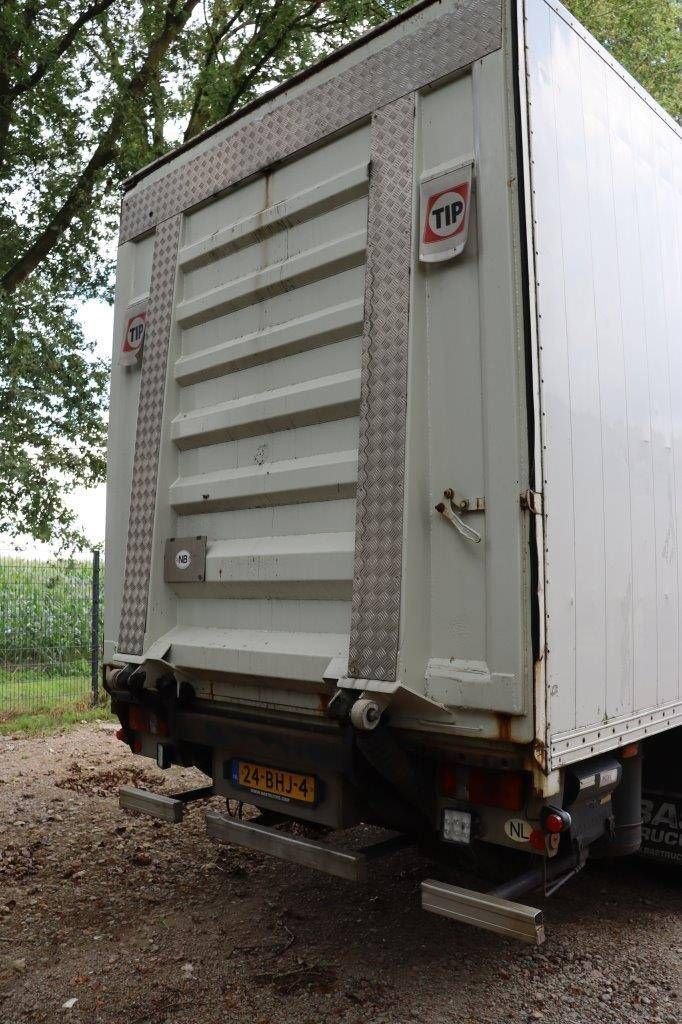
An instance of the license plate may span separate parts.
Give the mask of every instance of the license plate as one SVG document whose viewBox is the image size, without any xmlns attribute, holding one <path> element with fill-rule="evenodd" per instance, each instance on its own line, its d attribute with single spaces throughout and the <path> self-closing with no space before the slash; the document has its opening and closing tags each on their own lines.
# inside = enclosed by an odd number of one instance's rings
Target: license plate
<svg viewBox="0 0 682 1024">
<path fill-rule="evenodd" d="M 232 762 L 232 780 L 235 785 L 244 788 L 257 795 L 263 795 L 286 802 L 296 802 L 308 804 L 316 804 L 317 796 L 316 776 L 283 770 L 235 758 Z"/>
</svg>

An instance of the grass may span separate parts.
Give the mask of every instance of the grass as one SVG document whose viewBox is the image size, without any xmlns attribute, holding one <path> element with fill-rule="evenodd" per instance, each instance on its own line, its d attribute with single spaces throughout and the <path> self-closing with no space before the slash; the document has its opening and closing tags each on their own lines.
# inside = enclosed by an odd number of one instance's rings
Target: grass
<svg viewBox="0 0 682 1024">
<path fill-rule="evenodd" d="M 102 720 L 114 720 L 110 714 L 107 702 L 91 707 L 90 677 L 84 675 L 73 677 L 22 673 L 20 677 L 13 673 L 0 670 L 0 736 L 12 734 L 33 735 L 46 735 L 80 723 Z"/>
<path fill-rule="evenodd" d="M 54 708 L 44 712 L 17 713 L 10 717 L 0 716 L 0 736 L 21 736 L 30 737 L 50 735 L 78 725 L 98 721 L 118 721 L 111 715 L 108 704 L 84 708 L 69 707 Z"/>
<path fill-rule="evenodd" d="M 18 673 L 0 668 L 0 715 L 7 711 L 19 709 L 24 710 L 45 710 L 71 704 L 75 701 L 87 702 L 91 693 L 91 680 L 85 673 L 75 673 L 71 676 L 46 674 L 29 670 L 24 670 Z"/>
</svg>

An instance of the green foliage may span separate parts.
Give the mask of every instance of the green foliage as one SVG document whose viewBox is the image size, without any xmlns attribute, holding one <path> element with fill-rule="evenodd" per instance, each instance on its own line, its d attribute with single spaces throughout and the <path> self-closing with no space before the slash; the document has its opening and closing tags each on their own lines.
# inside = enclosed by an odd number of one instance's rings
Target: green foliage
<svg viewBox="0 0 682 1024">
<path fill-rule="evenodd" d="M 682 122 L 682 2 L 678 0 L 565 0 L 569 9 L 616 58 L 678 121 Z"/>
<path fill-rule="evenodd" d="M 28 737 L 49 735 L 75 726 L 99 721 L 112 722 L 116 721 L 110 711 L 108 701 L 95 707 L 90 706 L 88 697 L 64 696 L 60 681 L 41 681 L 44 691 L 39 708 L 29 711 L 20 711 L 10 710 L 3 713 L 3 683 L 0 677 L 0 736 L 15 736 Z"/>
<path fill-rule="evenodd" d="M 50 676 L 90 674 L 91 598 L 92 566 L 87 561 L 61 560 L 39 563 L 18 560 L 0 564 L 0 671 L 8 677 L 23 673 L 47 672 Z"/>
<path fill-rule="evenodd" d="M 77 483 L 94 484 L 103 478 L 105 467 L 104 452 L 106 429 L 103 413 L 107 384 L 107 368 L 94 360 L 75 315 L 74 302 L 65 298 L 61 289 L 51 288 L 48 275 L 42 268 L 16 291 L 4 296 L 0 304 L 0 529 L 5 534 L 29 533 L 45 542 L 57 535 L 62 541 L 82 546 L 82 541 L 74 527 L 74 513 L 64 505 L 64 495 Z"/>
<path fill-rule="evenodd" d="M 110 298 L 112 266 L 106 252 L 115 235 L 121 182 L 130 173 L 299 70 L 347 40 L 409 5 L 406 0 L 53 0 L 0 0 L 0 531 L 79 543 L 62 495 L 77 483 L 93 484 L 103 479 L 105 368 L 96 362 L 76 319 L 77 302 L 87 297 Z M 681 0 L 569 0 L 571 9 L 675 117 L 682 118 Z"/>
</svg>

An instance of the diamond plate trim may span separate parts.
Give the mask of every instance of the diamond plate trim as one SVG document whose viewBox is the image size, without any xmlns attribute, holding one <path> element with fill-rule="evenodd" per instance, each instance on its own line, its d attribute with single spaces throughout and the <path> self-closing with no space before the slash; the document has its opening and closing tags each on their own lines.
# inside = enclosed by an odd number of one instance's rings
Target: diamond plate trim
<svg viewBox="0 0 682 1024">
<path fill-rule="evenodd" d="M 190 161 L 178 165 L 153 184 L 133 190 L 123 201 L 119 242 L 123 243 L 151 230 L 160 222 L 207 200 L 242 180 L 369 115 L 375 110 L 464 67 L 501 47 L 501 0 L 463 0 L 455 11 L 433 20 L 405 38 L 401 38 L 333 77 L 243 126 Z"/>
<path fill-rule="evenodd" d="M 363 342 L 354 574 L 349 655 L 349 677 L 387 681 L 396 679 L 400 616 L 407 382 L 410 270 L 412 259 L 412 217 L 414 174 L 414 96 L 405 97 L 376 113 L 372 125 L 371 176 L 368 221 L 368 247 L 365 286 L 365 321 Z"/>
<path fill-rule="evenodd" d="M 147 332 L 144 349 L 136 434 L 122 607 L 118 645 L 119 653 L 137 655 L 142 653 L 146 623 L 158 470 L 168 351 L 176 276 L 181 217 L 177 216 L 160 224 L 157 229 L 154 246 L 148 306 Z"/>
</svg>

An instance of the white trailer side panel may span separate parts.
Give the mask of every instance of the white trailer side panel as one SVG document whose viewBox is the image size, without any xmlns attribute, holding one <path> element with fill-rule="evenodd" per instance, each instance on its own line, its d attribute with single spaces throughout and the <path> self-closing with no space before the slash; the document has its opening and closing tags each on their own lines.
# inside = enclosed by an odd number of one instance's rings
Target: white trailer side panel
<svg viewBox="0 0 682 1024">
<path fill-rule="evenodd" d="M 547 741 L 552 768 L 670 725 L 682 716 L 681 654 L 682 396 L 682 134 L 679 128 L 558 4 L 544 0 L 525 0 L 525 23 L 533 235 L 539 352 L 545 527 Z"/>
</svg>

